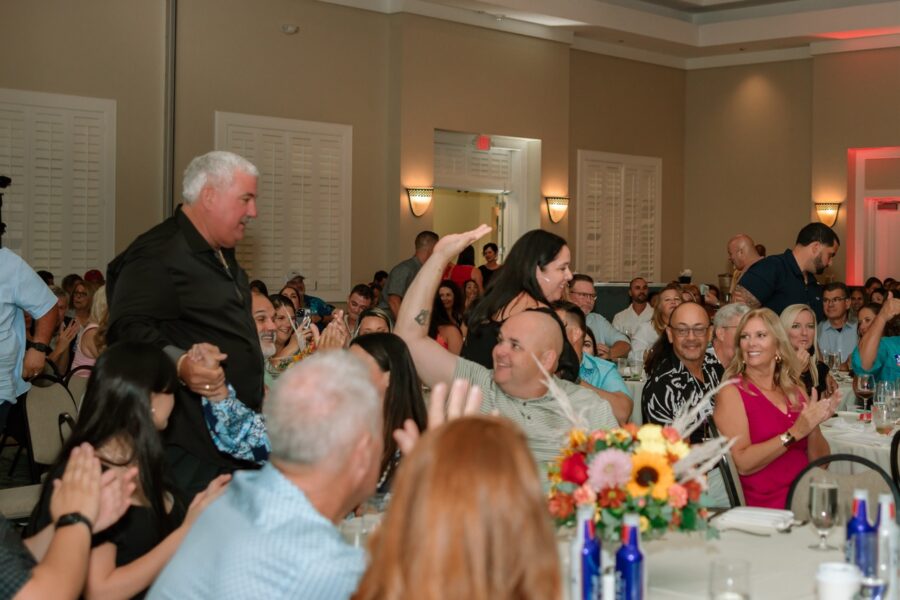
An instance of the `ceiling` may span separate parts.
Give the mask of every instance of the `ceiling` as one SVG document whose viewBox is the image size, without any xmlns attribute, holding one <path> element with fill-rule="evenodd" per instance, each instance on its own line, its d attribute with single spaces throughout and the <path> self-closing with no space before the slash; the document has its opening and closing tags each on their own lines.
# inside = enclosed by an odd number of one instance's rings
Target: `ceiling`
<svg viewBox="0 0 900 600">
<path fill-rule="evenodd" d="M 568 43 L 578 49 L 688 69 L 802 58 L 825 53 L 900 46 L 900 0 L 323 0 L 329 2 L 388 13 L 408 12 Z"/>
</svg>

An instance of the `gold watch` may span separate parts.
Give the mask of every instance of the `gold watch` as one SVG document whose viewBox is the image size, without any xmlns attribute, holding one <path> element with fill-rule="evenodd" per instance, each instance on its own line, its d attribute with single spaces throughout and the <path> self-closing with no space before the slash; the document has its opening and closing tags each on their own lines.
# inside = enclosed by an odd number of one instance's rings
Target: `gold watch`
<svg viewBox="0 0 900 600">
<path fill-rule="evenodd" d="M 796 439 L 789 429 L 779 436 L 779 439 L 784 447 L 787 447 L 796 441 Z"/>
</svg>

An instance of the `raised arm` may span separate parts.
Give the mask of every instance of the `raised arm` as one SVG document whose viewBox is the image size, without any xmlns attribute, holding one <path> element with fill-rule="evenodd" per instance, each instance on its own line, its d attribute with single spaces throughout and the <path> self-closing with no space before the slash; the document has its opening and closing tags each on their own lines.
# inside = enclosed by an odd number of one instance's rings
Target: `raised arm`
<svg viewBox="0 0 900 600">
<path fill-rule="evenodd" d="M 490 232 L 491 228 L 485 224 L 474 230 L 458 234 L 452 234 L 442 237 L 435 246 L 433 253 L 421 268 L 406 292 L 398 314 L 394 332 L 404 340 L 409 348 L 420 377 L 426 385 L 433 386 L 438 383 L 451 381 L 455 370 L 458 357 L 449 352 L 428 336 L 428 330 L 434 298 L 445 266 L 454 257 L 464 248 Z"/>
<path fill-rule="evenodd" d="M 860 340 L 858 345 L 859 351 L 860 364 L 865 371 L 871 370 L 875 364 L 881 339 L 882 339 L 885 326 L 893 317 L 900 313 L 900 299 L 894 298 L 893 292 L 888 292 L 888 296 L 878 314 L 871 324 L 869 329 Z"/>
</svg>

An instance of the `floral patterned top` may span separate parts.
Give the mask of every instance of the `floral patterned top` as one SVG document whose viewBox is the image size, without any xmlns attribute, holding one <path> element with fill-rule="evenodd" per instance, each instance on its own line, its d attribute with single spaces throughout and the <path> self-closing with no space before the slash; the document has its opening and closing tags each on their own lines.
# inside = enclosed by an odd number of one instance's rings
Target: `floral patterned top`
<svg viewBox="0 0 900 600">
<path fill-rule="evenodd" d="M 238 400 L 234 388 L 228 384 L 228 397 L 216 403 L 203 396 L 202 400 L 202 409 L 207 428 L 217 449 L 236 458 L 261 464 L 267 460 L 271 447 L 266 428 L 264 416 L 254 411 Z"/>
</svg>

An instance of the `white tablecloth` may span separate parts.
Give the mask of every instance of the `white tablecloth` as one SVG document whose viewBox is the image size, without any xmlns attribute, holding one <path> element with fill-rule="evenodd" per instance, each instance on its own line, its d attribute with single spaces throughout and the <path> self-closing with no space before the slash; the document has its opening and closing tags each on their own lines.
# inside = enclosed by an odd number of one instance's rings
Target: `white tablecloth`
<svg viewBox="0 0 900 600">
<path fill-rule="evenodd" d="M 641 396 L 645 381 L 641 380 L 634 381 L 630 380 L 626 380 L 625 382 L 633 401 L 633 407 L 630 422 L 631 422 L 637 425 L 642 425 L 641 406 Z"/>
<path fill-rule="evenodd" d="M 892 436 L 878 434 L 871 423 L 863 423 L 855 420 L 852 414 L 844 414 L 827 421 L 820 426 L 821 430 L 830 447 L 831 454 L 844 453 L 869 459 L 884 469 L 889 476 L 891 472 L 890 459 L 890 447 Z M 843 474 L 854 473 L 864 471 L 865 467 L 848 463 L 837 463 L 830 468 L 836 473 Z"/>
<path fill-rule="evenodd" d="M 708 598 L 710 564 L 717 559 L 739 559 L 748 561 L 750 566 L 751 598 L 763 600 L 815 599 L 815 573 L 818 565 L 823 562 L 843 561 L 843 552 L 838 550 L 820 552 L 809 548 L 818 538 L 808 525 L 794 529 L 792 533 L 773 533 L 767 538 L 732 530 L 722 531 L 719 539 L 705 540 L 704 534 L 685 534 L 667 533 L 663 539 L 642 544 L 648 575 L 648 592 L 646 596 L 649 600 L 695 600 Z M 836 527 L 829 537 L 829 544 L 839 548 L 843 547 L 843 527 Z M 565 575 L 568 571 L 567 544 L 561 541 L 559 549 Z M 563 597 L 569 598 L 567 589 Z"/>
</svg>

